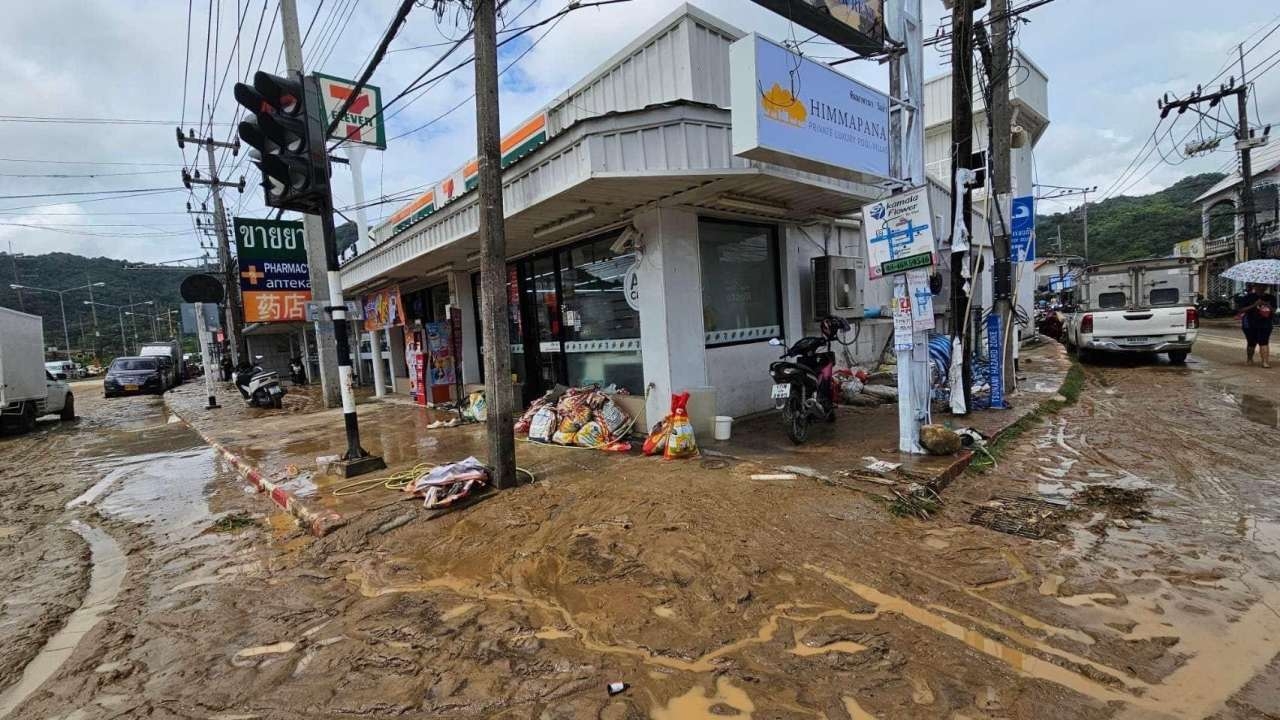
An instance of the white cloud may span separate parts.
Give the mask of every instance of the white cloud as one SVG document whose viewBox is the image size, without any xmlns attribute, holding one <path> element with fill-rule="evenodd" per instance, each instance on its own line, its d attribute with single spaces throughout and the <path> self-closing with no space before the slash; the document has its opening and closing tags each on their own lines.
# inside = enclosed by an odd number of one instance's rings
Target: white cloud
<svg viewBox="0 0 1280 720">
<path fill-rule="evenodd" d="M 1039 180 L 1055 184 L 1110 185 L 1145 141 L 1156 121 L 1155 98 L 1165 91 L 1186 91 L 1227 65 L 1233 46 L 1275 13 L 1270 3 L 1224 0 L 1209 14 L 1194 0 L 1144 3 L 1062 0 L 1032 11 L 1018 33 L 1020 45 L 1050 76 L 1051 125 L 1036 151 Z M 197 123 L 201 99 L 212 104 L 217 88 L 205 89 L 205 3 L 195 2 L 190 63 L 186 63 L 187 4 L 175 0 L 47 1 L 9 7 L 0 30 L 0 92 L 18 101 L 0 115 L 139 118 Z M 183 162 L 170 125 L 79 125 L 0 122 L 0 157 L 172 164 L 168 167 L 0 163 L 0 196 L 116 189 L 178 186 L 178 164 Z M 157 196 L 76 202 L 63 198 L 0 200 L 0 222 L 66 226 L 41 230 L 0 225 L 0 241 L 28 253 L 61 250 L 156 261 L 199 254 L 199 241 L 183 211 L 185 192 Z M 678 0 L 637 0 L 572 13 L 522 58 L 501 95 L 504 130 L 543 106 L 682 3 Z M 475 154 L 471 67 L 449 76 L 390 120 L 390 136 L 426 124 L 460 102 L 464 105 L 426 129 L 393 142 L 385 153 L 369 153 L 365 168 L 368 198 L 436 181 Z M 355 75 L 385 28 L 399 0 L 362 0 L 320 70 L 347 77 Z M 269 26 L 276 4 L 270 0 L 245 0 L 239 64 L 229 52 L 235 33 L 235 3 L 223 2 L 218 47 L 209 68 L 245 77 L 278 58 L 280 29 L 277 21 L 262 62 L 248 63 L 248 51 L 264 5 Z M 696 0 L 696 5 L 743 30 L 755 30 L 778 39 L 809 37 L 748 0 Z M 437 47 L 391 53 L 373 78 L 390 99 L 446 48 Z M 448 17 L 438 25 L 428 10 L 415 8 L 393 48 L 440 42 L 463 34 Z M 1230 158 L 1223 153 L 1175 166 L 1161 165 L 1129 191 L 1152 191 L 1190 172 L 1218 169 Z M 245 172 L 251 183 L 244 196 L 228 193 L 229 208 L 258 216 L 264 213 L 254 171 L 240 161 L 222 169 L 231 179 Z M 515 26 L 539 21 L 565 6 L 565 0 L 512 0 L 508 17 Z M 1265 121 L 1280 115 L 1280 67 L 1258 80 L 1258 110 Z M 323 5 L 305 53 L 310 64 L 318 60 L 329 11 L 353 4 L 332 0 Z M 14 175 L 158 170 L 172 173 L 91 178 L 33 178 Z M 842 66 L 863 81 L 885 87 L 884 68 L 874 63 L 858 62 Z M 218 99 L 214 118 L 229 123 L 235 110 L 229 87 L 232 76 Z M 927 34 L 931 35 L 942 18 L 941 3 L 925 0 Z M 1250 66 L 1280 49 L 1279 32 L 1250 55 Z M 350 203 L 352 192 L 344 170 L 335 178 L 338 201 Z M 946 69 L 945 58 L 933 48 L 926 50 L 930 76 Z M 844 54 L 816 40 L 804 48 L 815 57 Z M 304 30 L 319 0 L 298 0 Z M 441 65 L 442 70 L 471 55 L 469 43 Z M 540 27 L 512 46 L 521 50 L 546 31 Z M 182 108 L 184 65 L 188 72 L 186 110 Z M 371 212 L 374 219 L 395 208 L 391 205 Z M 225 138 L 231 127 L 219 125 L 216 134 Z M 136 228 L 100 227 L 135 222 Z"/>
</svg>

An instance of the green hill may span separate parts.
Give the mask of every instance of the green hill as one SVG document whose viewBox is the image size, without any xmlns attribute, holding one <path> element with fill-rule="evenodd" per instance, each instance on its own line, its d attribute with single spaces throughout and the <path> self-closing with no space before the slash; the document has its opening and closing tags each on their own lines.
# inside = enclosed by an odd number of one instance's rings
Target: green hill
<svg viewBox="0 0 1280 720">
<path fill-rule="evenodd" d="M 1089 258 L 1091 262 L 1107 262 L 1168 255 L 1176 242 L 1201 237 L 1201 214 L 1195 199 L 1225 176 L 1219 173 L 1205 173 L 1184 178 L 1168 188 L 1149 195 L 1112 197 L 1102 202 L 1089 204 Z M 1061 229 L 1064 253 L 1083 254 L 1083 213 L 1077 208 L 1069 212 L 1037 215 L 1038 250 L 1042 256 L 1057 250 L 1057 229 Z M 1213 236 L 1230 232 L 1231 218 L 1214 219 Z"/>
<path fill-rule="evenodd" d="M 151 301 L 153 305 L 141 305 L 131 309 L 136 315 L 122 315 L 116 308 L 84 305 L 91 295 L 87 289 L 64 293 L 64 300 L 71 345 L 75 351 L 91 356 L 96 346 L 99 357 L 108 358 L 121 353 L 121 316 L 124 321 L 124 333 L 132 353 L 137 351 L 137 343 L 170 337 L 170 328 L 163 314 L 181 303 L 178 284 L 189 273 L 172 270 L 127 270 L 129 262 L 105 257 L 91 258 L 65 253 L 52 253 L 40 255 L 11 255 L 0 252 L 0 305 L 44 317 L 46 345 L 63 349 L 64 337 L 58 295 L 54 293 L 14 290 L 10 283 L 59 290 L 100 282 L 105 285 L 91 289 L 94 302 L 120 306 Z M 179 317 L 174 313 L 173 329 L 178 332 Z M 97 335 L 93 331 L 96 311 Z M 152 322 L 152 315 L 162 316 Z M 193 337 L 188 344 L 195 346 Z"/>
</svg>

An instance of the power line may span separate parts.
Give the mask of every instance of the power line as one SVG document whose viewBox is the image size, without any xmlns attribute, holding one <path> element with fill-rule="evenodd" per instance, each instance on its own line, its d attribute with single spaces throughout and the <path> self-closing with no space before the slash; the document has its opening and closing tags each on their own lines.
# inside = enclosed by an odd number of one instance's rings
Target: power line
<svg viewBox="0 0 1280 720">
<path fill-rule="evenodd" d="M 212 25 L 213 9 L 213 0 L 209 0 L 207 16 L 206 47 L 203 75 L 202 92 L 200 107 L 200 119 L 198 124 L 202 129 L 204 126 L 204 114 L 206 106 L 208 85 L 209 59 L 209 52 L 213 37 Z"/>
<path fill-rule="evenodd" d="M 182 120 L 179 123 L 185 125 L 185 114 L 187 103 L 188 81 L 190 65 L 190 56 L 191 30 L 193 10 L 193 0 L 188 0 L 188 12 L 186 32 L 186 46 L 184 66 L 183 87 L 182 101 L 180 112 Z"/>
<path fill-rule="evenodd" d="M 352 17 L 360 0 L 353 0 L 345 18 L 341 23 L 341 27 L 335 32 L 330 43 L 327 51 L 325 51 L 323 57 L 313 66 L 316 68 L 323 68 L 338 45 L 349 24 Z"/>
<path fill-rule="evenodd" d="M 78 160 L 74 161 L 54 160 L 39 158 L 18 158 L 0 157 L 0 161 L 8 162 L 51 164 L 91 165 L 114 166 L 144 166 L 167 167 L 173 168 L 186 166 L 185 164 L 177 163 L 133 162 L 115 162 Z"/>
<path fill-rule="evenodd" d="M 80 205 L 95 202 L 124 200 L 138 197 L 142 197 L 176 192 L 185 191 L 185 188 L 174 188 L 139 192 L 130 195 L 125 195 L 93 198 L 75 201 L 75 204 Z M 68 204 L 65 202 L 54 202 L 50 203 L 36 204 L 24 206 L 15 206 L 0 208 L 0 213 L 4 213 L 16 210 L 22 210 L 46 207 L 62 206 Z"/>
<path fill-rule="evenodd" d="M 181 188 L 136 188 L 132 189 L 109 190 L 93 191 L 84 191 L 53 193 L 45 193 L 14 195 L 0 195 L 0 200 L 11 199 L 23 199 L 45 197 L 58 197 L 113 194 L 120 194 L 140 192 L 163 191 Z"/>
<path fill-rule="evenodd" d="M 47 174 L 9 173 L 0 173 L 0 177 L 23 178 L 56 178 L 60 179 L 81 178 L 96 178 L 130 176 L 162 174 L 169 174 L 173 170 L 157 170 L 153 171 L 141 171 L 110 173 L 82 174 L 57 173 Z"/>
<path fill-rule="evenodd" d="M 304 47 L 310 35 L 311 31 L 326 1 L 327 0 L 320 0 L 312 17 L 309 22 L 303 37 L 302 42 Z"/>
</svg>

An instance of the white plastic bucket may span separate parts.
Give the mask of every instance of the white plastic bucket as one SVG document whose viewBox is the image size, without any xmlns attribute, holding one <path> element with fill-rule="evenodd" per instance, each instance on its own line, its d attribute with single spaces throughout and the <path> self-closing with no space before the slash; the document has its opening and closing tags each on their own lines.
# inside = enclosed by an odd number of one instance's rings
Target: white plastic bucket
<svg viewBox="0 0 1280 720">
<path fill-rule="evenodd" d="M 721 441 L 730 439 L 731 435 L 731 427 L 733 422 L 733 418 L 729 416 L 714 416 L 714 429 L 713 436 L 715 440 Z"/>
</svg>

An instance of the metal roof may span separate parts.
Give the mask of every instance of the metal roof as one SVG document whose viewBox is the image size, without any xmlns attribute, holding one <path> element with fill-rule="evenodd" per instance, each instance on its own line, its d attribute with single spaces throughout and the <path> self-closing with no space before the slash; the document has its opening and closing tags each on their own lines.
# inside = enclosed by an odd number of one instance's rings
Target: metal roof
<svg viewBox="0 0 1280 720">
<path fill-rule="evenodd" d="M 1256 177 L 1280 168 L 1280 142 L 1271 142 L 1252 152 L 1251 163 L 1252 174 Z M 1237 169 L 1200 196 L 1196 198 L 1196 203 L 1202 203 L 1236 187 L 1241 184 L 1242 180 L 1238 167 Z"/>
</svg>

